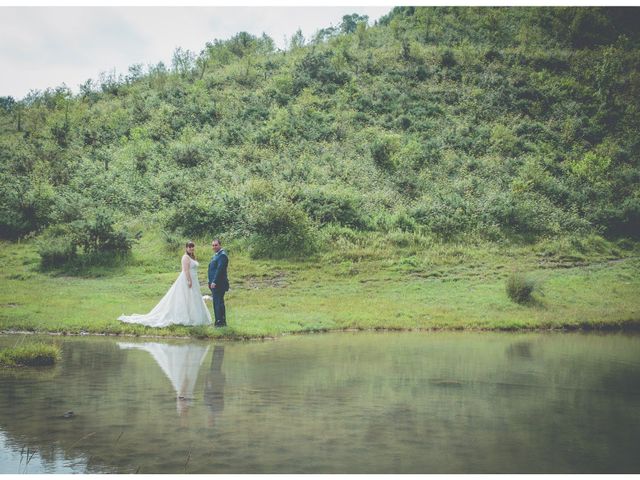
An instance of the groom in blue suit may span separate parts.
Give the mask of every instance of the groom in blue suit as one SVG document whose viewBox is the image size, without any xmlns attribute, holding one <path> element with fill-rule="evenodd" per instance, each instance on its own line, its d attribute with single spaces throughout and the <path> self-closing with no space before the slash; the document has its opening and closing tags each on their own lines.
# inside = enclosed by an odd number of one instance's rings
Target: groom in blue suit
<svg viewBox="0 0 640 480">
<path fill-rule="evenodd" d="M 208 277 L 209 287 L 212 293 L 215 322 L 215 327 L 222 327 L 226 326 L 226 313 L 224 301 L 224 295 L 229 289 L 229 283 L 227 275 L 228 257 L 226 253 L 221 247 L 219 239 L 212 240 L 212 247 L 215 253 L 211 260 L 208 269 Z"/>
</svg>

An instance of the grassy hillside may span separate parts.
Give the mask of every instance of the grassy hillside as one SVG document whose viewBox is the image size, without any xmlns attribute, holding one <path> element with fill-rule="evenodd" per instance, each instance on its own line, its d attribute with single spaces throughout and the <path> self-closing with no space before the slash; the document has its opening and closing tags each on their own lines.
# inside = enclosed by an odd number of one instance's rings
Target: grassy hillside
<svg viewBox="0 0 640 480">
<path fill-rule="evenodd" d="M 496 240 L 523 239 L 593 231 L 610 235 L 633 235 L 640 210 L 638 151 L 640 64 L 637 24 L 639 9 L 545 8 L 424 8 L 397 8 L 372 28 L 356 17 L 347 17 L 339 29 L 325 29 L 308 41 L 295 35 L 288 51 L 275 51 L 271 39 L 240 33 L 229 41 L 209 43 L 199 55 L 177 48 L 172 67 L 132 65 L 128 76 L 104 75 L 98 83 L 88 81 L 75 97 L 64 86 L 32 94 L 18 102 L 3 97 L 0 121 L 2 174 L 0 232 L 10 238 L 60 224 L 94 221 L 99 210 L 115 222 L 147 211 L 159 215 L 166 230 L 188 235 L 223 234 L 235 238 L 269 234 L 281 221 L 299 224 L 303 235 L 312 227 L 339 229 L 337 234 L 348 239 L 349 230 L 388 231 L 399 230 L 443 237 L 470 235 Z"/>
<path fill-rule="evenodd" d="M 376 317 L 399 318 L 397 326 L 561 325 L 596 321 L 598 310 L 570 310 L 565 323 L 555 310 L 552 320 L 507 308 L 497 300 L 470 305 L 463 313 L 422 312 L 423 287 L 438 285 L 437 298 L 462 308 L 465 291 L 454 294 L 453 283 L 423 283 L 431 277 L 484 279 L 481 285 L 503 295 L 506 269 L 538 270 L 546 255 L 562 266 L 565 258 L 581 258 L 575 267 L 592 281 L 592 293 L 606 291 L 612 300 L 620 291 L 632 303 L 600 312 L 614 323 L 637 318 L 637 283 L 622 281 L 635 259 L 612 265 L 602 261 L 633 257 L 640 229 L 640 45 L 639 8 L 447 8 L 397 7 L 371 27 L 359 15 L 346 16 L 339 27 L 323 29 L 309 40 L 296 33 L 286 51 L 275 50 L 273 40 L 240 32 L 230 40 L 209 42 L 199 54 L 177 48 L 171 65 L 131 66 L 127 75 L 104 74 L 98 82 L 87 81 L 76 96 L 63 86 L 32 93 L 22 100 L 0 97 L 0 236 L 6 240 L 0 248 L 7 261 L 25 251 L 28 273 L 12 266 L 2 281 L 6 291 L 0 318 L 6 327 L 27 326 L 46 329 L 44 306 L 8 308 L 33 279 L 55 286 L 56 301 L 74 304 L 84 297 L 87 315 L 100 310 L 104 330 L 116 328 L 111 319 L 136 305 L 136 292 L 148 296 L 149 307 L 167 285 L 147 283 L 146 274 L 173 276 L 179 248 L 188 238 L 199 239 L 202 248 L 215 235 L 233 248 L 236 279 L 263 275 L 277 283 L 282 270 L 296 289 L 299 305 L 285 318 L 275 303 L 272 322 L 284 321 L 279 331 L 377 325 Z M 367 283 L 392 279 L 384 308 L 369 310 Z M 237 313 L 249 323 L 268 300 L 249 291 L 238 294 L 246 310 Z M 319 293 L 370 314 L 340 313 L 312 300 Z M 451 263 L 432 260 L 444 252 L 460 252 Z M 580 289 L 576 284 L 558 294 L 577 299 Z M 102 269 L 109 272 L 109 281 L 86 279 Z M 69 328 L 87 328 L 86 316 L 72 321 Z M 333 280 L 315 290 L 316 274 Z M 492 324 L 501 309 L 510 312 L 500 322 Z M 141 290 L 126 290 L 139 277 Z M 263 330 L 245 325 L 243 332 L 258 333 Z M 409 300 L 411 284 L 421 293 Z M 404 314 L 398 303 L 413 304 Z M 130 299 L 116 305 L 113 295 Z M 499 258 L 508 251 L 511 262 Z"/>
</svg>

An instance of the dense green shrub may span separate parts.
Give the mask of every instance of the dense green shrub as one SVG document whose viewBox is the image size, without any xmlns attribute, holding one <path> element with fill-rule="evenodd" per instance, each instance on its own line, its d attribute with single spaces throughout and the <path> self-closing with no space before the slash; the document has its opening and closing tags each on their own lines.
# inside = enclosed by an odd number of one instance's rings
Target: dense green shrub
<svg viewBox="0 0 640 480">
<path fill-rule="evenodd" d="M 455 57 L 455 55 L 453 51 L 449 49 L 447 49 L 442 52 L 440 60 L 441 65 L 446 68 L 450 68 L 456 66 L 458 62 L 457 61 Z"/>
<path fill-rule="evenodd" d="M 253 258 L 297 258 L 315 253 L 319 247 L 315 231 L 307 215 L 300 207 L 280 200 L 280 202 L 264 205 L 259 211 L 254 213 L 251 224 L 253 235 L 250 251 Z"/>
<path fill-rule="evenodd" d="M 87 214 L 83 219 L 73 222 L 70 227 L 74 242 L 78 246 L 82 247 L 84 254 L 125 254 L 130 251 L 134 240 L 126 230 L 117 228 L 114 221 L 113 213 L 103 208 L 99 208 L 93 212 L 87 212 Z"/>
<path fill-rule="evenodd" d="M 359 232 L 350 228 L 341 226 L 334 224 L 329 224 L 322 228 L 321 233 L 324 238 L 330 243 L 339 242 L 350 245 L 356 243 L 359 237 Z"/>
<path fill-rule="evenodd" d="M 519 139 L 513 132 L 510 127 L 500 124 L 495 124 L 491 131 L 490 144 L 500 153 L 506 156 L 513 157 L 522 151 L 521 143 Z"/>
<path fill-rule="evenodd" d="M 164 225 L 171 231 L 181 231 L 185 236 L 194 237 L 219 235 L 223 232 L 227 233 L 246 232 L 246 212 L 239 197 L 231 195 L 222 195 L 218 194 L 207 199 L 199 198 L 179 203 L 169 214 Z"/>
<path fill-rule="evenodd" d="M 319 84 L 323 89 L 330 93 L 334 92 L 337 86 L 345 84 L 349 79 L 349 74 L 345 71 L 338 69 L 331 61 L 334 54 L 332 51 L 326 51 L 320 52 L 311 50 L 301 61 L 298 65 L 294 73 L 294 83 L 293 88 L 295 93 L 299 93 L 303 89 L 308 86 L 315 84 Z"/>
<path fill-rule="evenodd" d="M 174 168 L 167 168 L 151 179 L 151 189 L 156 196 L 160 199 L 165 206 L 176 205 L 191 197 L 195 192 L 195 186 L 188 171 L 174 166 Z"/>
<path fill-rule="evenodd" d="M 395 164 L 393 160 L 393 154 L 395 146 L 394 141 L 387 137 L 381 137 L 375 139 L 371 145 L 370 149 L 372 158 L 376 166 L 383 170 L 391 171 L 395 169 Z"/>
<path fill-rule="evenodd" d="M 37 244 L 38 253 L 41 259 L 41 266 L 44 268 L 54 268 L 64 266 L 76 260 L 77 256 L 77 243 L 73 237 L 68 233 L 64 233 L 58 229 L 54 229 L 55 231 L 51 231 L 39 238 Z"/>
<path fill-rule="evenodd" d="M 535 288 L 535 282 L 524 274 L 520 272 L 514 272 L 507 278 L 506 285 L 506 292 L 510 299 L 519 304 L 526 304 L 532 300 L 532 294 Z"/>
<path fill-rule="evenodd" d="M 344 226 L 360 229 L 366 227 L 366 221 L 363 214 L 361 197 L 354 192 L 348 191 L 343 189 L 326 187 L 324 188 L 316 188 L 308 187 L 301 190 L 298 195 L 294 198 L 308 214 L 310 218 L 319 224 L 324 225 L 330 223 L 334 223 Z"/>
<path fill-rule="evenodd" d="M 25 215 L 20 206 L 21 201 L 21 196 L 20 192 L 15 185 L 11 185 L 7 182 L 0 182 L 0 238 L 14 239 L 19 237 L 32 230 L 34 226 Z"/>
<path fill-rule="evenodd" d="M 434 199 L 424 199 L 420 201 L 409 211 L 409 215 L 413 218 L 417 225 L 421 225 L 433 233 L 444 239 L 451 239 L 466 231 L 470 230 L 477 223 L 474 215 L 473 208 L 469 201 L 457 194 L 453 193 L 450 193 L 441 195 Z"/>
<path fill-rule="evenodd" d="M 591 9 L 577 8 L 568 27 L 568 35 L 571 42 L 576 48 L 584 48 L 607 43 L 615 40 L 615 32 L 611 20 L 605 15 L 603 10 L 599 9 Z"/>
<path fill-rule="evenodd" d="M 52 185 L 44 179 L 37 179 L 33 182 L 23 178 L 13 178 L 7 175 L 0 180 L 0 237 L 9 238 L 16 238 L 27 233 L 40 230 L 50 224 L 56 192 Z"/>
<path fill-rule="evenodd" d="M 592 219 L 595 224 L 603 226 L 605 231 L 609 236 L 614 237 L 626 236 L 633 238 L 640 238 L 640 199 L 636 196 L 627 198 L 616 204 L 605 204 L 593 209 L 588 215 Z"/>
<path fill-rule="evenodd" d="M 407 212 L 401 211 L 393 214 L 390 219 L 392 227 L 397 229 L 403 232 L 413 232 L 417 230 L 418 225 L 414 217 L 410 216 Z"/>
<path fill-rule="evenodd" d="M 177 164 L 183 167 L 193 167 L 198 165 L 207 160 L 209 153 L 201 141 L 188 140 L 177 142 L 171 145 L 170 150 L 171 156 L 176 163 Z"/>
<path fill-rule="evenodd" d="M 570 213 L 564 212 L 556 207 L 545 197 L 533 192 L 504 192 L 493 197 L 487 209 L 490 216 L 507 232 L 523 239 L 534 240 L 540 236 L 557 234 L 561 231 L 576 231 L 587 225 L 574 218 Z"/>
<path fill-rule="evenodd" d="M 240 145 L 244 142 L 247 132 L 243 125 L 235 122 L 230 124 L 225 123 L 220 125 L 218 131 L 220 132 L 220 136 L 225 145 L 230 146 Z"/>
</svg>

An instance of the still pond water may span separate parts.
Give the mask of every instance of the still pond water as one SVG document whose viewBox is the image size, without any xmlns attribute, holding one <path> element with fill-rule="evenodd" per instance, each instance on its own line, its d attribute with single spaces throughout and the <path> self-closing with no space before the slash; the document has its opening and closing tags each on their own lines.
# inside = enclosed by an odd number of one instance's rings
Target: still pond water
<svg viewBox="0 0 640 480">
<path fill-rule="evenodd" d="M 114 338 L 45 338 L 63 347 L 63 359 L 53 368 L 0 370 L 0 473 L 530 473 L 640 472 L 640 336 L 624 334 L 475 333 L 411 333 L 348 333 L 285 337 L 274 341 L 232 343 Z M 21 336 L 0 336 L 0 347 L 22 342 Z"/>
</svg>

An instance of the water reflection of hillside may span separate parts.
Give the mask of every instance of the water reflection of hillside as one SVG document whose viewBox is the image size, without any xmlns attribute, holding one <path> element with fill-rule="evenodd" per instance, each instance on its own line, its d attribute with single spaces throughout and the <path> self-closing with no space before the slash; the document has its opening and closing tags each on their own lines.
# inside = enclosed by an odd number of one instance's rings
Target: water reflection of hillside
<svg viewBox="0 0 640 480">
<path fill-rule="evenodd" d="M 157 471 L 156 467 L 166 462 L 171 463 L 196 440 L 195 427 L 209 422 L 209 411 L 202 408 L 206 394 L 200 369 L 209 355 L 212 359 L 209 368 L 219 368 L 221 357 L 214 361 L 209 344 L 190 344 L 175 342 L 128 343 L 120 347 L 111 339 L 84 339 L 71 338 L 63 340 L 63 359 L 58 365 L 47 370 L 28 370 L 0 372 L 0 431 L 4 436 L 4 447 L 7 451 L 6 468 L 12 467 L 16 458 L 23 473 L 28 451 L 33 455 L 27 473 L 79 472 L 94 473 L 127 473 Z M 188 413 L 194 404 L 201 406 L 195 414 Z M 210 383 L 220 385 L 219 380 L 213 379 Z"/>
<path fill-rule="evenodd" d="M 634 446 L 640 442 L 640 385 L 640 336 L 515 333 L 368 334 L 362 333 L 283 338 L 272 342 L 229 343 L 224 346 L 198 342 L 136 342 L 133 348 L 120 348 L 113 339 L 106 348 L 88 341 L 65 343 L 66 356 L 54 381 L 23 377 L 0 381 L 0 428 L 15 447 L 50 448 L 52 465 L 61 458 L 85 472 L 132 473 L 379 473 L 634 472 L 640 469 Z M 189 408 L 181 415 L 176 414 L 177 397 L 189 399 Z M 161 351 L 192 345 L 197 348 L 167 350 L 186 353 L 173 360 Z M 67 409 L 76 412 L 72 419 L 59 418 Z M 160 348 L 140 348 L 147 343 L 160 343 Z M 89 361 L 94 347 L 100 362 Z"/>
<path fill-rule="evenodd" d="M 110 398 L 109 392 L 123 375 L 125 362 L 113 341 L 105 338 L 70 338 L 55 340 L 63 346 L 61 359 L 54 367 L 34 368 L 23 368 L 16 371 L 0 369 L 0 428 L 4 434 L 3 444 L 13 453 L 8 453 L 0 471 L 4 473 L 79 473 L 86 470 L 82 452 L 73 445 L 79 438 L 91 432 L 92 424 L 97 412 L 101 410 L 100 404 Z M 79 458 L 68 450 L 68 446 L 74 446 L 73 450 L 78 450 Z M 17 460 L 18 471 L 3 471 L 14 466 Z M 69 411 L 75 412 L 72 416 L 64 416 Z"/>
</svg>

